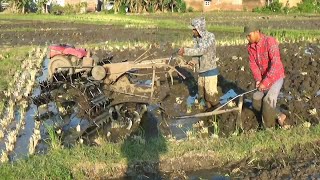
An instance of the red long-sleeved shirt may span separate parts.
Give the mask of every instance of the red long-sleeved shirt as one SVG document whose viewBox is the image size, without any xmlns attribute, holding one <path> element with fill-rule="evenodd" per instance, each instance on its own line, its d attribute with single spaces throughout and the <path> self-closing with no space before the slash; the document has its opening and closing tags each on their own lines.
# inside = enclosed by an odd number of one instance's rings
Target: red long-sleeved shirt
<svg viewBox="0 0 320 180">
<path fill-rule="evenodd" d="M 274 37 L 266 36 L 264 34 L 260 34 L 261 38 L 258 43 L 256 43 L 248 44 L 247 49 L 248 49 L 250 66 L 252 72 L 255 80 L 261 82 L 266 88 L 270 88 L 274 82 L 275 82 L 281 78 L 285 77 L 283 64 L 282 63 L 278 44 Z"/>
</svg>

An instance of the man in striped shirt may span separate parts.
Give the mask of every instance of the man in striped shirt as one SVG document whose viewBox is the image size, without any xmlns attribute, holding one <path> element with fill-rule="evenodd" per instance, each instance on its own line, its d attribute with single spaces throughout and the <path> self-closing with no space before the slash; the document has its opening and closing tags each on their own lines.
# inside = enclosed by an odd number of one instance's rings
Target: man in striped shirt
<svg viewBox="0 0 320 180">
<path fill-rule="evenodd" d="M 249 62 L 252 73 L 255 81 L 256 87 L 259 91 L 253 94 L 253 107 L 257 112 L 262 113 L 262 119 L 264 123 L 265 127 L 269 128 L 274 126 L 277 119 L 280 126 L 283 128 L 286 115 L 277 110 L 276 111 L 276 107 L 277 99 L 285 77 L 284 68 L 281 60 L 279 47 L 277 42 L 275 38 L 265 35 L 261 32 L 259 27 L 253 24 L 244 27 L 244 31 L 248 42 L 247 48 L 249 56 Z"/>
</svg>

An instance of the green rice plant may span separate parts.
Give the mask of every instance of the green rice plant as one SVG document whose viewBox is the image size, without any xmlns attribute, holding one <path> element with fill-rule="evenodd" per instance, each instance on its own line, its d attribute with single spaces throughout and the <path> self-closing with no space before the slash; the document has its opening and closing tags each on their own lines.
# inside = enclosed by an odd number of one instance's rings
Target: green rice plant
<svg viewBox="0 0 320 180">
<path fill-rule="evenodd" d="M 13 74 L 17 71 L 20 70 L 22 61 L 24 60 L 28 53 L 28 51 L 32 48 L 27 46 L 26 47 L 22 47 L 8 48 L 4 50 L 0 53 L 0 91 L 3 91 L 7 89 L 9 83 L 12 79 Z"/>
<path fill-rule="evenodd" d="M 4 107 L 4 102 L 5 101 L 1 100 L 0 105 L 0 115 L 3 111 Z"/>
<path fill-rule="evenodd" d="M 220 130 L 219 125 L 219 120 L 217 119 L 217 115 L 214 115 L 213 118 L 213 122 L 212 122 L 214 134 L 213 133 L 213 137 L 219 137 Z"/>
<path fill-rule="evenodd" d="M 241 132 L 242 134 L 242 130 L 241 127 L 237 126 L 239 125 L 237 124 L 236 123 L 235 130 L 232 134 L 234 136 L 236 136 L 240 134 Z"/>
<path fill-rule="evenodd" d="M 50 145 L 51 149 L 55 150 L 57 149 L 61 149 L 61 140 L 58 136 L 54 129 L 54 127 L 49 125 L 45 123 L 44 124 L 44 125 L 49 135 L 49 141 L 47 143 Z"/>
</svg>

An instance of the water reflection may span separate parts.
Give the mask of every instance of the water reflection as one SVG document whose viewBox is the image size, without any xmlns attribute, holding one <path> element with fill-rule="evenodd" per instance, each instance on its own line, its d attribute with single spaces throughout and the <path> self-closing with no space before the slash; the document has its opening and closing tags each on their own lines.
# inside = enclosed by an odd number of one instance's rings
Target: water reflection
<svg viewBox="0 0 320 180">
<path fill-rule="evenodd" d="M 37 108 L 34 104 L 30 104 L 28 109 L 26 113 L 25 122 L 26 123 L 23 131 L 19 132 L 19 136 L 18 136 L 14 150 L 10 155 L 10 160 L 14 161 L 21 158 L 28 157 L 29 153 L 29 147 L 30 139 L 33 134 L 33 131 L 35 127 L 35 117 L 37 113 L 38 109 Z M 41 74 L 42 75 L 37 78 L 37 82 L 40 82 L 46 79 L 47 79 L 48 73 L 47 67 L 49 62 L 49 59 L 45 59 L 42 66 Z M 39 87 L 38 87 L 33 90 L 32 96 L 34 97 L 40 95 L 41 91 Z M 50 109 L 52 105 L 48 105 Z M 43 127 L 39 130 L 43 131 Z"/>
<path fill-rule="evenodd" d="M 188 172 L 186 173 L 189 180 L 202 180 L 206 179 L 207 180 L 230 180 L 231 178 L 228 174 L 222 175 L 221 170 L 215 169 L 212 169 L 208 170 L 200 170 Z"/>
</svg>

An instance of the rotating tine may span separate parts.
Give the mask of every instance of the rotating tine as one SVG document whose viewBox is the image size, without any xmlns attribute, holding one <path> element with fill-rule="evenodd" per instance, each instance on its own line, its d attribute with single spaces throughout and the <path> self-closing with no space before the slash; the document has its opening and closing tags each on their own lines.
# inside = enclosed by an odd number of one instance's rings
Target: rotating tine
<svg viewBox="0 0 320 180">
<path fill-rule="evenodd" d="M 35 104 L 36 106 L 40 106 L 44 104 L 48 104 L 51 100 L 52 102 L 52 97 L 50 93 L 45 93 L 47 94 L 42 94 L 36 97 L 32 97 L 31 99 L 34 105 Z"/>
<path fill-rule="evenodd" d="M 59 74 L 55 73 L 52 75 L 55 82 L 58 82 L 59 81 L 57 77 L 57 75 Z"/>
<path fill-rule="evenodd" d="M 101 105 L 105 103 L 107 100 L 105 96 L 103 95 L 99 95 L 101 96 L 95 97 L 95 98 L 91 100 L 91 104 L 92 103 L 96 105 L 97 104 L 101 104 Z"/>
<path fill-rule="evenodd" d="M 68 81 L 66 76 L 68 71 L 63 71 L 61 74 L 64 80 L 64 81 Z"/>
<path fill-rule="evenodd" d="M 39 84 L 41 92 L 44 91 L 49 91 L 50 89 L 51 84 L 46 80 L 39 82 Z"/>
</svg>

